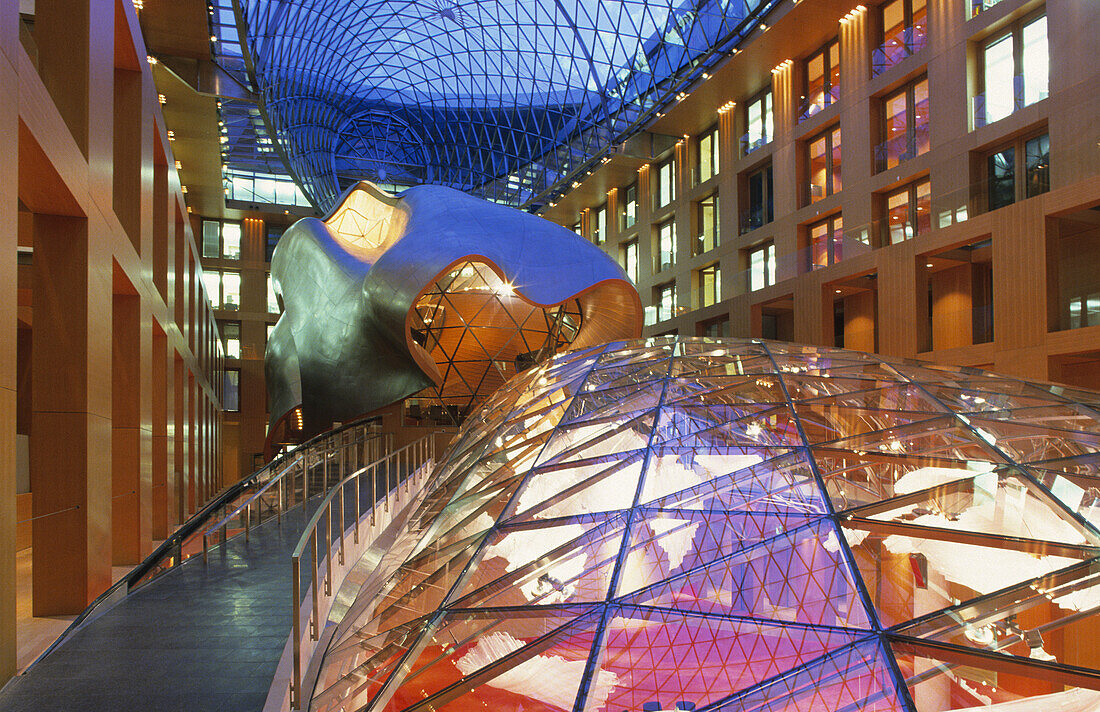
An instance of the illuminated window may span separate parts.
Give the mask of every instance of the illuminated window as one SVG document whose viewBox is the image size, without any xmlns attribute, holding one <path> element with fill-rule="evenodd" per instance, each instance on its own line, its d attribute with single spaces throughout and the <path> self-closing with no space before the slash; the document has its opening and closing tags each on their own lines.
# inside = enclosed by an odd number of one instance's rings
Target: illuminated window
<svg viewBox="0 0 1100 712">
<path fill-rule="evenodd" d="M 629 279 L 636 284 L 638 280 L 638 243 L 636 239 L 622 245 L 620 252 L 621 264 Z"/>
<path fill-rule="evenodd" d="M 987 203 L 988 211 L 1009 205 L 1019 200 L 1035 196 L 1049 191 L 1049 135 L 1044 134 L 1022 141 L 1018 141 L 992 152 L 986 160 Z M 1024 161 L 1017 160 L 1022 154 Z"/>
<path fill-rule="evenodd" d="M 202 224 L 202 249 L 204 258 L 240 260 L 241 228 L 240 223 L 228 222 L 221 222 L 214 220 L 204 220 Z"/>
<path fill-rule="evenodd" d="M 240 359 L 240 336 L 241 326 L 240 322 L 232 321 L 219 322 L 224 344 L 226 358 Z"/>
<path fill-rule="evenodd" d="M 773 137 L 772 94 L 769 90 L 748 102 L 746 106 L 746 123 L 748 130 L 742 140 L 743 153 L 747 154 L 770 142 Z"/>
<path fill-rule="evenodd" d="M 657 190 L 655 195 L 656 199 L 655 207 L 660 208 L 670 203 L 675 197 L 675 171 L 676 167 L 675 160 L 671 158 L 658 167 L 657 172 Z"/>
<path fill-rule="evenodd" d="M 980 125 L 997 121 L 1008 116 L 1018 109 L 1044 99 L 1048 95 L 1049 59 L 1046 16 L 1040 15 L 1015 24 L 1003 32 L 985 41 L 980 51 L 982 92 L 975 101 L 975 124 Z"/>
<path fill-rule="evenodd" d="M 881 6 L 882 43 L 872 52 L 872 72 L 878 74 L 924 48 L 927 40 L 927 13 L 926 0 L 891 0 Z"/>
<path fill-rule="evenodd" d="M 714 249 L 718 244 L 718 227 L 719 223 L 717 194 L 712 194 L 703 198 L 695 203 L 696 237 L 692 244 L 693 255 L 699 255 Z"/>
<path fill-rule="evenodd" d="M 265 248 L 265 260 L 268 264 L 272 261 L 273 255 L 278 242 L 284 232 L 285 228 L 281 226 L 268 226 L 266 235 Z"/>
<path fill-rule="evenodd" d="M 876 161 L 879 171 L 891 169 L 904 161 L 927 152 L 930 146 L 929 129 L 929 99 L 927 78 L 923 77 L 906 85 L 896 92 L 887 96 L 882 103 L 882 113 L 883 141 L 876 148 Z"/>
<path fill-rule="evenodd" d="M 809 227 L 809 233 L 811 268 L 813 269 L 837 263 L 842 259 L 843 236 L 842 219 L 840 215 L 836 215 L 814 224 Z"/>
<path fill-rule="evenodd" d="M 664 321 L 670 319 L 675 315 L 676 307 L 676 293 L 674 281 L 655 287 L 657 321 Z"/>
<path fill-rule="evenodd" d="M 659 272 L 669 268 L 676 263 L 676 233 L 674 220 L 668 220 L 657 227 L 657 240 L 658 246 L 655 272 Z"/>
<path fill-rule="evenodd" d="M 749 174 L 746 179 L 747 187 L 747 209 L 742 214 L 742 232 L 748 232 L 773 221 L 774 215 L 772 194 L 773 190 L 772 167 L 768 165 Z"/>
<path fill-rule="evenodd" d="M 812 139 L 806 145 L 807 154 L 806 161 L 808 175 L 806 204 L 815 202 L 840 190 L 842 186 L 841 175 L 841 135 L 839 127 L 834 127 Z"/>
<path fill-rule="evenodd" d="M 910 239 L 931 229 L 930 181 L 926 178 L 910 184 L 885 195 L 888 244 L 894 244 Z"/>
<path fill-rule="evenodd" d="M 607 239 L 607 214 L 606 205 L 596 208 L 592 212 L 592 239 L 594 243 L 601 244 Z"/>
<path fill-rule="evenodd" d="M 624 229 L 631 227 L 635 224 L 637 217 L 637 184 L 632 184 L 624 189 L 623 194 L 621 221 L 621 228 Z"/>
<path fill-rule="evenodd" d="M 719 265 L 720 264 L 716 263 L 699 269 L 697 274 L 698 286 L 700 291 L 698 303 L 700 307 L 708 307 L 721 301 L 721 277 Z"/>
<path fill-rule="evenodd" d="M 775 248 L 774 243 L 770 241 L 748 250 L 749 276 L 749 291 L 754 291 L 774 284 L 776 279 Z"/>
<path fill-rule="evenodd" d="M 697 162 L 696 183 L 703 183 L 717 175 L 719 169 L 718 138 L 718 127 L 713 127 L 698 137 L 697 144 Z"/>
<path fill-rule="evenodd" d="M 240 409 L 240 377 L 241 373 L 240 369 L 226 369 L 224 372 L 224 381 L 222 398 L 223 408 L 226 412 L 238 412 Z"/>
<path fill-rule="evenodd" d="M 840 65 L 839 42 L 834 40 L 804 62 L 804 93 L 802 101 L 801 119 L 809 118 L 839 100 Z"/>
<path fill-rule="evenodd" d="M 241 278 L 239 273 L 231 272 L 226 272 L 222 274 L 222 308 L 228 310 L 239 310 L 240 306 L 240 294 Z"/>
<path fill-rule="evenodd" d="M 217 309 L 221 308 L 221 273 L 215 270 L 204 270 L 202 272 L 202 279 L 207 297 L 209 298 L 212 308 Z"/>
</svg>

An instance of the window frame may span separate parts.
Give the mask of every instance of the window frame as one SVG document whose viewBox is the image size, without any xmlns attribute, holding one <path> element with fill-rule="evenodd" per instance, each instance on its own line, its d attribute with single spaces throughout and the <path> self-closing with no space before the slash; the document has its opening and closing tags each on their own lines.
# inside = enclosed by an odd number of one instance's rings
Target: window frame
<svg viewBox="0 0 1100 712">
<path fill-rule="evenodd" d="M 677 240 L 676 221 L 674 215 L 656 225 L 654 234 L 656 246 L 654 253 L 654 274 L 673 268 L 677 261 Z M 665 228 L 669 229 L 668 235 L 670 239 L 668 254 L 668 262 L 663 262 L 663 253 L 667 251 L 663 249 L 664 233 Z"/>
<path fill-rule="evenodd" d="M 1049 97 L 1049 25 L 1047 21 L 1047 12 L 1045 7 L 1015 20 L 1008 26 L 978 41 L 976 51 L 977 81 L 978 91 L 974 101 L 974 124 L 975 128 L 994 123 L 1010 116 L 1022 109 Z M 988 49 L 1004 39 L 1012 39 L 1012 108 L 1007 114 L 990 119 L 988 115 L 987 57 Z M 1041 20 L 1047 24 L 1044 38 L 1047 49 L 1047 72 L 1044 95 L 1036 98 L 1032 102 L 1027 101 L 1028 89 L 1026 81 L 1024 30 Z"/>
<path fill-rule="evenodd" d="M 692 256 L 698 256 L 714 250 L 721 244 L 720 235 L 720 220 L 718 191 L 717 190 L 701 197 L 692 203 L 695 228 L 695 234 L 692 240 Z M 712 232 L 709 247 L 706 238 L 705 227 L 707 223 L 703 214 L 707 202 L 712 202 L 712 218 L 710 222 Z"/>
<path fill-rule="evenodd" d="M 224 412 L 239 413 L 241 409 L 241 377 L 242 369 L 237 367 L 223 369 L 222 407 Z M 231 379 L 231 374 L 236 374 L 235 384 L 236 388 L 236 400 L 235 407 L 231 407 L 227 397 L 227 387 Z"/>
<path fill-rule="evenodd" d="M 1049 130 L 1045 126 L 1041 130 L 1029 132 L 997 145 L 981 154 L 982 176 L 981 185 L 985 187 L 981 194 L 985 213 L 1049 192 L 1050 188 L 1050 151 Z M 1013 150 L 1012 187 L 1012 200 L 1001 204 L 994 205 L 992 199 L 992 172 L 991 167 L 993 158 L 1008 150 Z M 1029 164 L 1028 147 L 1035 143 L 1046 142 L 1045 164 L 1040 163 L 1034 170 Z M 1042 176 L 1042 180 L 1038 189 L 1032 190 L 1032 175 Z"/>
<path fill-rule="evenodd" d="M 774 175 L 771 160 L 745 173 L 745 208 L 742 213 L 741 228 L 741 234 L 750 232 L 774 221 Z M 761 203 L 759 207 L 761 218 L 758 224 L 754 224 L 753 216 L 755 211 L 752 199 L 752 181 L 757 176 L 764 176 L 761 181 Z"/>
<path fill-rule="evenodd" d="M 803 203 L 803 207 L 807 206 L 832 195 L 840 191 L 844 187 L 841 172 L 843 163 L 842 157 L 838 162 L 836 155 L 838 149 L 842 150 L 841 129 L 839 123 L 824 129 L 804 142 L 804 152 L 806 177 L 804 184 L 806 192 Z M 815 197 L 813 191 L 812 146 L 823 139 L 825 143 L 825 184 L 821 195 Z"/>
<path fill-rule="evenodd" d="M 776 283 L 776 261 L 774 240 L 767 240 L 746 249 L 747 269 L 747 287 L 750 292 L 769 287 Z M 755 286 L 755 274 L 753 257 L 757 254 L 762 254 L 760 277 L 762 284 Z"/>
<path fill-rule="evenodd" d="M 773 87 L 769 85 L 745 102 L 743 118 L 746 132 L 741 139 L 742 155 L 746 156 L 774 141 L 774 102 Z M 750 116 L 752 107 L 763 102 L 764 110 L 761 114 L 761 137 L 755 140 L 751 139 L 751 120 Z"/>
<path fill-rule="evenodd" d="M 841 212 L 837 212 L 824 217 L 807 225 L 806 230 L 808 253 L 809 271 L 827 267 L 839 263 L 843 258 L 843 221 Z M 826 231 L 824 238 L 826 262 L 818 263 L 815 258 L 815 247 L 817 242 L 814 237 L 814 229 L 825 225 Z"/>
<path fill-rule="evenodd" d="M 636 182 L 626 186 L 623 190 L 624 201 L 623 199 L 620 220 L 620 230 L 626 230 L 635 226 L 637 222 L 638 214 L 638 200 L 637 195 L 638 185 Z M 628 210 L 628 206 L 633 206 L 633 211 Z"/>
<path fill-rule="evenodd" d="M 928 78 L 925 73 L 892 91 L 883 95 L 879 102 L 880 134 L 881 140 L 875 151 L 876 173 L 892 169 L 909 160 L 925 154 L 931 150 L 930 133 L 930 110 L 931 100 L 928 88 Z M 891 163 L 889 145 L 893 139 L 889 135 L 890 121 L 887 113 L 890 102 L 900 96 L 904 96 L 906 121 L 905 140 L 905 150 L 900 152 L 895 163 Z M 917 116 L 918 108 L 915 89 L 924 83 L 924 92 L 928 105 L 924 110 L 923 120 Z M 925 141 L 919 141 L 922 129 L 927 136 Z M 925 150 L 918 150 L 923 143 Z"/>
<path fill-rule="evenodd" d="M 676 157 L 673 155 L 656 165 L 656 188 L 653 192 L 654 204 L 654 209 L 661 209 L 671 204 L 676 198 Z M 664 176 L 667 169 L 668 175 L 668 195 L 664 196 Z"/>
<path fill-rule="evenodd" d="M 639 262 L 638 239 L 634 238 L 621 244 L 620 249 L 620 265 L 624 271 L 634 284 L 638 283 Z M 631 260 L 631 253 L 633 253 L 633 260 Z M 632 275 L 631 265 L 634 269 Z"/>
<path fill-rule="evenodd" d="M 591 217 L 590 228 L 592 236 L 592 242 L 597 245 L 601 245 L 607 241 L 608 224 L 607 215 L 607 204 L 605 203 L 591 209 Z"/>
<path fill-rule="evenodd" d="M 721 270 L 719 261 L 715 261 L 696 270 L 696 276 L 699 294 L 699 308 L 709 307 L 722 302 L 721 285 Z M 709 276 L 713 278 L 712 285 L 713 289 L 713 293 L 709 295 L 710 299 L 709 302 L 704 280 Z"/>
<path fill-rule="evenodd" d="M 930 177 L 926 175 L 915 179 L 897 188 L 883 193 L 881 197 L 884 217 L 883 223 L 884 229 L 881 242 L 883 246 L 887 246 L 900 243 L 924 234 L 932 229 L 931 212 L 931 190 Z M 894 235 L 889 204 L 890 199 L 903 194 L 906 196 L 906 219 L 902 224 L 904 237 L 900 240 L 893 240 Z M 928 185 L 928 208 L 922 217 L 920 213 L 920 188 Z M 912 235 L 907 235 L 903 227 L 912 225 Z M 922 221 L 926 224 L 922 229 Z"/>
<path fill-rule="evenodd" d="M 241 249 L 243 234 L 242 222 L 203 218 L 201 222 L 202 240 L 200 247 L 203 259 L 213 259 L 239 261 L 243 258 Z M 226 253 L 225 229 L 227 225 L 236 227 L 237 233 L 237 246 L 236 255 Z M 207 254 L 207 226 L 211 224 L 217 225 L 217 255 Z"/>
<path fill-rule="evenodd" d="M 670 281 L 655 285 L 654 290 L 657 296 L 654 300 L 656 309 L 656 323 L 658 323 L 672 319 L 676 314 L 677 306 L 676 281 Z M 668 311 L 666 316 L 662 316 L 662 310 L 666 308 L 665 299 L 666 294 L 670 295 L 670 305 L 667 306 Z"/>
<path fill-rule="evenodd" d="M 822 46 L 815 52 L 802 61 L 802 91 L 799 121 L 804 121 L 820 113 L 840 100 L 839 91 L 841 81 L 840 74 L 840 45 L 839 38 L 834 38 Z M 810 81 L 810 64 L 818 57 L 822 57 L 822 84 L 821 88 L 822 102 L 820 106 L 811 98 Z M 836 65 L 834 68 L 831 53 L 836 48 Z M 834 71 L 837 77 L 834 83 Z"/>
<path fill-rule="evenodd" d="M 717 122 L 709 128 L 698 135 L 695 142 L 695 184 L 698 185 L 706 182 L 718 176 L 720 171 L 719 154 L 719 128 Z M 710 165 L 710 175 L 703 176 L 704 141 L 709 139 L 710 147 L 709 153 Z"/>
<path fill-rule="evenodd" d="M 922 4 L 924 24 L 918 26 L 915 20 L 914 0 L 887 0 L 879 6 L 878 19 L 878 43 L 872 53 L 872 76 L 876 76 L 923 50 L 927 46 L 928 22 L 928 0 L 918 0 Z M 887 8 L 896 3 L 901 3 L 902 7 L 901 42 L 897 56 L 887 55 L 886 44 L 889 39 L 886 35 L 887 30 L 885 17 Z M 917 33 L 920 28 L 923 33 Z"/>
</svg>

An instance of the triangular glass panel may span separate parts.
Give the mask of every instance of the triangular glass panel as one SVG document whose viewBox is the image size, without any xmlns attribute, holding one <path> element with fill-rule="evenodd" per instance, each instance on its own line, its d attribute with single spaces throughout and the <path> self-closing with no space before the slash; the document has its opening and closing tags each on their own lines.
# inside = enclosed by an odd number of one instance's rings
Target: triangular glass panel
<svg viewBox="0 0 1100 712">
<path fill-rule="evenodd" d="M 908 708 L 897 690 L 884 653 L 877 639 L 871 638 L 862 642 L 831 652 L 821 659 L 750 690 L 712 708 L 717 712 L 840 712 L 905 712 Z"/>
<path fill-rule="evenodd" d="M 807 442 L 813 446 L 858 435 L 863 435 L 908 426 L 935 418 L 938 414 L 919 412 L 849 407 L 816 402 L 805 404 L 796 404 L 794 407 Z"/>
<path fill-rule="evenodd" d="M 584 516 L 510 527 L 493 532 L 451 606 L 466 608 L 488 606 L 542 606 L 563 603 L 572 604 L 606 599 L 610 586 L 611 574 L 622 544 L 625 521 L 622 516 L 604 517 Z"/>
<path fill-rule="evenodd" d="M 800 529 L 782 533 L 757 545 L 733 553 L 719 560 L 680 574 L 625 597 L 624 602 L 720 615 L 736 615 L 768 620 L 841 627 L 869 628 L 870 620 L 860 601 L 855 581 L 841 554 L 832 523 L 827 520 L 820 520 Z M 633 592 L 621 589 L 620 596 Z"/>
<path fill-rule="evenodd" d="M 629 680 L 629 684 L 612 688 L 606 699 L 589 698 L 584 709 L 594 712 L 598 710 L 699 709 L 806 663 L 853 642 L 858 633 L 828 628 L 769 623 L 738 618 L 726 618 L 649 608 L 624 606 L 615 610 L 607 626 L 596 669 L 622 680 Z"/>
<path fill-rule="evenodd" d="M 761 513 L 645 509 L 638 512 L 635 517 L 619 582 L 620 590 L 629 591 L 642 589 L 681 572 L 694 569 L 807 523 L 807 517 L 800 513 L 769 514 Z"/>
<path fill-rule="evenodd" d="M 654 438 L 654 444 L 663 445 L 674 443 L 684 447 L 717 447 L 758 446 L 797 447 L 803 444 L 796 422 L 787 405 L 780 406 L 692 407 L 666 406 L 662 408 Z"/>
<path fill-rule="evenodd" d="M 581 685 L 594 641 L 599 616 L 591 614 L 582 617 L 549 634 L 538 637 L 522 618 L 512 621 L 510 612 L 499 612 L 505 620 L 500 629 L 474 638 L 395 690 L 382 710 L 396 712 L 423 701 L 429 709 L 452 712 L 476 709 L 499 710 L 523 710 L 527 712 L 558 712 L 571 709 Z M 596 676 L 592 684 L 597 694 L 607 693 L 621 682 L 609 672 Z"/>
<path fill-rule="evenodd" d="M 772 450 L 760 448 L 712 448 L 704 453 L 674 448 L 662 448 L 654 451 L 646 475 L 643 491 L 642 503 L 658 508 L 779 513 L 790 513 L 811 516 L 824 514 L 826 509 L 804 450 Z"/>
<path fill-rule="evenodd" d="M 774 404 L 786 403 L 786 398 L 780 386 L 777 378 L 765 375 L 754 376 L 708 376 L 700 378 L 673 378 L 666 381 L 665 406 L 674 405 L 678 407 L 695 406 L 728 406 Z"/>
<path fill-rule="evenodd" d="M 925 527 L 904 523 L 851 518 L 841 523 L 844 535 L 883 626 L 891 627 L 1058 570 L 1100 554 L 1100 550 L 1086 546 L 1039 542 L 951 529 Z"/>
<path fill-rule="evenodd" d="M 530 473 L 510 508 L 519 519 L 548 519 L 626 509 L 633 504 L 645 456 L 644 449 L 621 453 L 615 453 L 592 459 L 537 468 Z"/>
</svg>

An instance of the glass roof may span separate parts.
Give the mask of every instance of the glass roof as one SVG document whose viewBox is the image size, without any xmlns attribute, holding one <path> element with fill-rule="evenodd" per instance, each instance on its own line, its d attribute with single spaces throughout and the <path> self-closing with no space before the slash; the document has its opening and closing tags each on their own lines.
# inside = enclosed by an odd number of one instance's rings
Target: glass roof
<svg viewBox="0 0 1100 712">
<path fill-rule="evenodd" d="M 319 208 L 328 209 L 346 186 L 359 179 L 400 185 L 443 184 L 498 201 L 531 207 L 547 202 L 569 179 L 593 166 L 610 147 L 633 134 L 664 105 L 699 78 L 753 29 L 777 0 L 289 0 L 235 0 L 244 20 L 247 67 L 252 85 L 262 98 L 265 121 L 306 194 Z"/>
<path fill-rule="evenodd" d="M 753 710 L 1084 711 L 1100 707 L 1100 531 L 1100 394 L 988 374 L 840 350 L 746 340 L 663 337 L 563 353 L 511 380 L 463 427 L 431 475 L 394 542 L 362 587 L 334 626 L 310 705 L 311 710 Z"/>
</svg>

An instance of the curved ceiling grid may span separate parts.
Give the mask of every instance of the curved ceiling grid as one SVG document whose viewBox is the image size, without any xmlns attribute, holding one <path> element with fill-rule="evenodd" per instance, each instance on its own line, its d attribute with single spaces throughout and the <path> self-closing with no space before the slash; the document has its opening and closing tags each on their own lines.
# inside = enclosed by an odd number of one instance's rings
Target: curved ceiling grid
<svg viewBox="0 0 1100 712">
<path fill-rule="evenodd" d="M 400 185 L 443 184 L 498 201 L 534 208 L 611 146 L 629 136 L 665 102 L 733 47 L 778 0 L 322 0 L 235 0 L 244 26 L 253 84 L 262 95 L 266 120 L 299 184 L 318 208 L 327 209 L 348 184 L 361 179 Z"/>
</svg>

